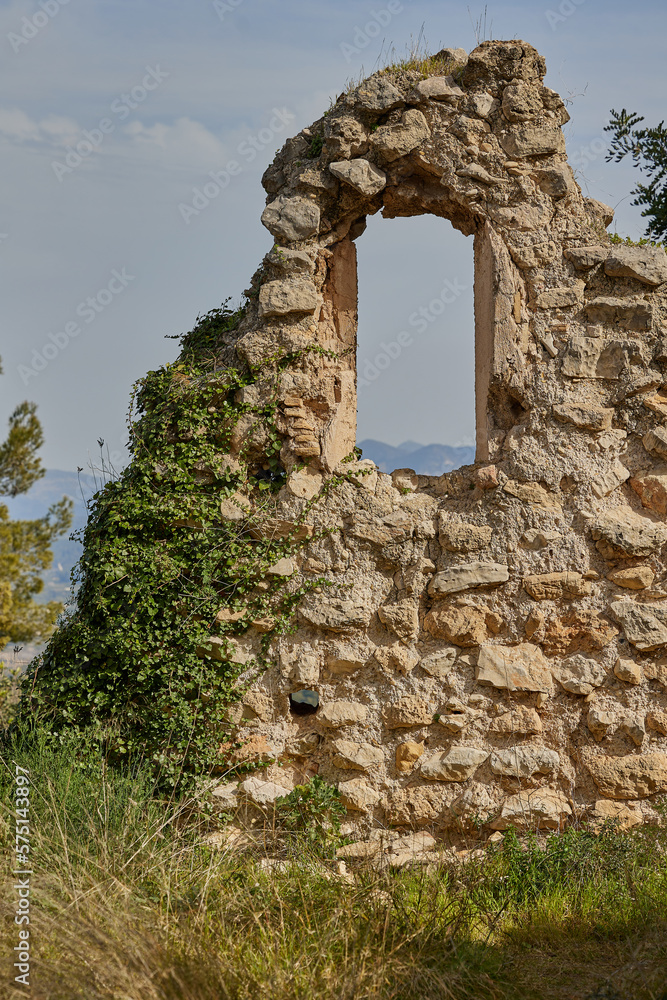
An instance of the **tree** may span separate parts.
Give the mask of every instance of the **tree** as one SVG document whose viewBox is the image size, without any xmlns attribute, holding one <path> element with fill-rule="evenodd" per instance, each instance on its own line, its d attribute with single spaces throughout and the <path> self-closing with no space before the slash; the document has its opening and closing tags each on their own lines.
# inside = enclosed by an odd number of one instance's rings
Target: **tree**
<svg viewBox="0 0 667 1000">
<path fill-rule="evenodd" d="M 37 603 L 34 598 L 43 588 L 42 573 L 50 566 L 52 559 L 51 543 L 69 528 L 72 518 L 72 501 L 64 498 L 49 509 L 45 517 L 33 521 L 12 520 L 6 505 L 0 503 L 0 650 L 9 642 L 42 641 L 47 637 L 62 607 L 59 602 Z M 0 495 L 13 497 L 27 491 L 45 472 L 37 454 L 43 442 L 43 432 L 33 403 L 24 402 L 18 405 L 10 417 L 8 435 L 0 447 Z"/>
<path fill-rule="evenodd" d="M 648 184 L 638 184 L 631 193 L 636 196 L 633 204 L 645 207 L 641 215 L 651 220 L 646 228 L 646 237 L 659 240 L 667 236 L 667 131 L 662 120 L 655 128 L 636 128 L 645 119 L 635 113 L 628 113 L 625 108 L 619 113 L 612 109 L 610 123 L 605 129 L 613 136 L 606 161 L 619 162 L 628 155 L 632 157 L 634 164 L 649 180 Z"/>
</svg>

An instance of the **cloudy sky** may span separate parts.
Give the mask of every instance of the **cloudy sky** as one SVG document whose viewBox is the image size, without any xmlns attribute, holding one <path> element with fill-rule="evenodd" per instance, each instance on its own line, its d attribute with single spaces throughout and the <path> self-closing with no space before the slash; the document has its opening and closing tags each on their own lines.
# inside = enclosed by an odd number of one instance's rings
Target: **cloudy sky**
<svg viewBox="0 0 667 1000">
<path fill-rule="evenodd" d="M 85 466 L 100 436 L 122 464 L 126 438 L 125 417 L 132 381 L 176 356 L 176 343 L 165 338 L 190 329 L 196 316 L 230 296 L 237 301 L 272 240 L 258 221 L 265 201 L 259 177 L 285 139 L 318 117 L 351 78 L 371 71 L 392 46 L 400 54 L 421 29 L 432 52 L 445 45 L 472 49 L 482 5 L 439 0 L 335 0 L 11 0 L 0 0 L 0 153 L 3 177 L 0 217 L 0 255 L 3 268 L 0 421 L 24 398 L 36 400 L 46 433 L 45 462 L 52 469 Z M 373 374 L 373 358 L 405 328 L 411 314 L 438 296 L 448 280 L 458 290 L 454 301 L 359 397 L 359 438 L 374 437 L 395 444 L 409 438 L 422 442 L 469 443 L 473 434 L 472 244 L 441 219 L 384 220 L 375 217 L 358 243 L 360 263 L 360 366 Z M 604 163 L 604 129 L 610 107 L 637 109 L 655 124 L 665 115 L 667 8 L 656 0 L 566 0 L 499 2 L 488 3 L 486 37 L 527 39 L 547 57 L 547 83 L 572 102 L 566 142 L 585 192 L 617 207 L 617 231 L 639 236 L 644 222 L 627 196 L 637 177 L 631 168 Z M 207 205 L 193 199 L 213 173 L 225 179 L 226 189 Z M 226 178 L 225 167 L 233 159 L 242 171 Z"/>
</svg>

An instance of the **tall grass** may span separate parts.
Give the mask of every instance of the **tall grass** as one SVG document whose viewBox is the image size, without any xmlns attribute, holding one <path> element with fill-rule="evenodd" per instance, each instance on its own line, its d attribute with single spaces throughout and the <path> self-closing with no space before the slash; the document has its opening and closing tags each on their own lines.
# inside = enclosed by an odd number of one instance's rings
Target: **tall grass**
<svg viewBox="0 0 667 1000">
<path fill-rule="evenodd" d="M 516 998 L 598 998 L 667 1000 L 667 836 L 661 828 L 631 833 L 574 831 L 542 841 L 506 834 L 502 843 L 464 864 L 440 859 L 426 869 L 386 873 L 360 865 L 351 883 L 341 878 L 334 863 L 321 859 L 306 840 L 282 839 L 281 865 L 260 867 L 262 856 L 276 851 L 276 831 L 270 825 L 254 847 L 235 851 L 214 848 L 204 841 L 210 826 L 190 800 L 160 800 L 151 774 L 140 763 L 115 772 L 73 737 L 56 747 L 45 737 L 15 738 L 0 751 L 0 793 L 6 862 L 12 866 L 14 761 L 30 769 L 33 786 L 32 820 L 34 885 L 30 931 L 34 952 L 31 996 L 37 1000 L 294 1000 L 474 1000 L 512 1000 Z M 10 955 L 16 942 L 12 880 L 8 874 L 2 895 L 4 921 L 0 926 L 4 955 Z M 0 987 L 0 998 L 26 996 L 26 990 L 13 989 L 9 960 Z"/>
</svg>

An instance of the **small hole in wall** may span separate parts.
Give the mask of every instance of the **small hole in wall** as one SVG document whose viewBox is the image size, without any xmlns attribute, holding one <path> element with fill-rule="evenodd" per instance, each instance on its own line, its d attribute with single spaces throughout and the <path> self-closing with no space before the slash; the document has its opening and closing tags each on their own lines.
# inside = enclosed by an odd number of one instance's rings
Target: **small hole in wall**
<svg viewBox="0 0 667 1000">
<path fill-rule="evenodd" d="M 290 712 L 295 715 L 311 715 L 317 712 L 319 705 L 319 695 L 315 691 L 304 689 L 290 694 Z"/>
</svg>

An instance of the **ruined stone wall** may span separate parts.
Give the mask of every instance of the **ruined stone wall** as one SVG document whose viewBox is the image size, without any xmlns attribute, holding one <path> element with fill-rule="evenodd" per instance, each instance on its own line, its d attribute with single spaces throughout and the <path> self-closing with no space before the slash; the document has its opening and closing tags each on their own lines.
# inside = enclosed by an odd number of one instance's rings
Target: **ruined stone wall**
<svg viewBox="0 0 667 1000">
<path fill-rule="evenodd" d="M 250 308 L 229 345 L 254 366 L 280 353 L 294 356 L 278 381 L 281 459 L 290 476 L 277 498 L 273 530 L 286 532 L 311 502 L 303 531 L 311 540 L 299 554 L 274 567 L 295 585 L 322 577 L 330 582 L 300 601 L 297 632 L 271 643 L 272 667 L 254 681 L 235 717 L 245 754 L 272 761 L 268 771 L 220 791 L 224 798 L 266 802 L 315 772 L 338 785 L 354 823 L 445 828 L 484 820 L 494 830 L 618 816 L 625 825 L 655 818 L 655 794 L 667 791 L 667 595 L 665 576 L 667 492 L 667 257 L 662 249 L 612 244 L 606 232 L 612 210 L 582 196 L 566 158 L 562 126 L 569 116 L 559 96 L 542 84 L 546 64 L 532 46 L 515 42 L 486 42 L 470 54 L 445 50 L 430 77 L 416 71 L 383 71 L 342 96 L 322 119 L 287 142 L 263 177 L 269 201 L 261 219 L 276 240 L 249 289 Z M 356 443 L 356 239 L 362 236 L 366 215 L 381 211 L 387 218 L 432 213 L 474 238 L 477 464 L 436 479 L 406 471 L 382 475 L 367 461 L 341 463 Z M 310 715 L 293 714 L 288 696 L 302 688 L 317 692 L 320 707 Z M 264 627 L 260 621 L 236 644 L 240 662 L 256 653 Z M 275 387 L 260 382 L 244 391 L 255 405 Z M 331 477 L 342 470 L 348 478 L 312 503 Z M 261 437 L 253 455 L 261 462 Z"/>
</svg>

